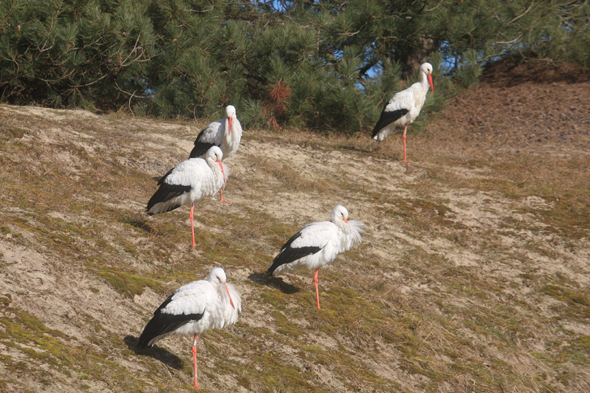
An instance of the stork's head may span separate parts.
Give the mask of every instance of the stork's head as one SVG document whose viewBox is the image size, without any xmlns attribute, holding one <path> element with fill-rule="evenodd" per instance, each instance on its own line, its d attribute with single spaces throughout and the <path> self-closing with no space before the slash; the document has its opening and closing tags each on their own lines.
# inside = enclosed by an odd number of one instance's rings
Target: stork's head
<svg viewBox="0 0 590 393">
<path fill-rule="evenodd" d="M 348 213 L 347 209 L 343 206 L 342 205 L 338 205 L 332 210 L 331 217 L 331 221 L 336 224 L 337 224 L 343 221 L 344 223 L 348 223 L 347 218 L 348 220 Z"/>
<path fill-rule="evenodd" d="M 227 293 L 231 306 L 235 309 L 234 303 L 233 303 L 228 287 L 227 289 L 226 280 L 226 275 L 223 269 L 221 268 L 214 268 L 209 274 L 207 278 L 208 281 L 215 285 L 223 285 Z"/>
<path fill-rule="evenodd" d="M 228 130 L 228 134 L 231 135 L 232 121 L 232 119 L 236 117 L 236 110 L 234 106 L 232 105 L 228 105 L 226 108 L 226 113 L 228 125 L 227 123 Z"/>
<path fill-rule="evenodd" d="M 222 150 L 217 146 L 212 146 L 207 152 L 206 157 L 207 159 L 211 159 L 216 162 L 221 162 L 223 155 Z"/>
<path fill-rule="evenodd" d="M 427 63 L 423 63 L 420 68 L 421 71 L 428 75 L 432 74 L 433 70 L 433 66 L 430 63 L 426 62 Z"/>
<path fill-rule="evenodd" d="M 225 284 L 226 282 L 226 275 L 223 269 L 218 267 L 212 270 L 209 274 L 207 278 L 208 281 L 214 284 Z"/>
<path fill-rule="evenodd" d="M 228 105 L 226 108 L 226 114 L 228 118 L 237 116 L 236 115 L 236 108 L 232 105 Z"/>
<path fill-rule="evenodd" d="M 433 86 L 432 77 L 433 67 L 430 63 L 426 62 L 421 65 L 420 70 L 422 72 L 427 76 L 432 92 L 435 90 L 433 90 Z"/>
</svg>

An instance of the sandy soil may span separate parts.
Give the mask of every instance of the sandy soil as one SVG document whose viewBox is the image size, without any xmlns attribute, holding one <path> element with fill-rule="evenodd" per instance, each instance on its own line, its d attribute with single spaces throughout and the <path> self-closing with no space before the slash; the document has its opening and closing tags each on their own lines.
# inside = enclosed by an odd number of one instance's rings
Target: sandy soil
<svg viewBox="0 0 590 393">
<path fill-rule="evenodd" d="M 315 143 L 309 134 L 246 131 L 238 154 L 227 161 L 231 174 L 224 196 L 233 203 L 223 206 L 210 199 L 200 204 L 196 230 L 203 234 L 197 251 L 190 250 L 187 210 L 146 219 L 141 214 L 158 176 L 187 156 L 200 125 L 178 124 L 116 116 L 99 116 L 83 111 L 60 111 L 31 107 L 0 106 L 2 120 L 0 158 L 3 167 L 0 218 L 0 390 L 14 392 L 37 391 L 55 392 L 190 391 L 190 338 L 167 339 L 147 356 L 135 350 L 136 339 L 153 311 L 177 286 L 204 277 L 213 266 L 222 265 L 243 296 L 243 312 L 238 325 L 217 333 L 207 333 L 199 344 L 201 384 L 212 391 L 540 391 L 590 392 L 589 353 L 590 221 L 580 217 L 584 197 L 590 162 L 590 82 L 575 83 L 564 77 L 545 84 L 519 78 L 519 84 L 499 73 L 453 99 L 446 111 L 422 134 L 408 136 L 410 165 L 399 162 L 400 142 L 394 135 L 379 145 L 360 137 L 348 139 L 333 136 Z M 320 274 L 325 317 L 312 313 L 314 298 L 310 272 L 296 272 L 273 284 L 261 275 L 287 237 L 306 223 L 326 219 L 336 204 L 347 206 L 353 218 L 368 223 L 364 243 Z M 349 327 L 343 332 L 333 299 L 346 289 L 383 318 L 379 331 Z M 103 266 L 156 280 L 159 284 L 128 297 L 105 278 Z M 296 377 L 273 376 L 273 366 L 262 362 L 261 353 L 267 353 Z M 543 189 L 544 179 L 555 186 L 561 176 L 567 193 Z M 521 194 L 513 192 L 525 172 L 530 174 Z M 267 301 L 282 287 L 281 307 Z M 554 217 L 569 209 L 575 213 L 569 222 Z M 284 332 L 291 324 L 304 333 L 288 336 Z M 289 325 L 277 325 L 281 315 L 287 316 Z M 214 247 L 230 249 L 211 255 Z M 533 163 L 541 169 L 525 171 Z M 409 355 L 409 341 L 417 348 Z"/>
</svg>

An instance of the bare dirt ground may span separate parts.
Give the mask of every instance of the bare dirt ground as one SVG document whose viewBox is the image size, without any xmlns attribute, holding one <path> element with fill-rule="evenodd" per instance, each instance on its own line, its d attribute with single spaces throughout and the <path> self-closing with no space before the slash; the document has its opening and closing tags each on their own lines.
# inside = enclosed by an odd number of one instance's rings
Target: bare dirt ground
<svg viewBox="0 0 590 393">
<path fill-rule="evenodd" d="M 204 333 L 199 343 L 199 381 L 206 391 L 312 392 L 589 392 L 590 384 L 590 86 L 586 71 L 537 65 L 527 68 L 489 70 L 480 86 L 463 91 L 420 135 L 408 131 L 408 166 L 401 162 L 401 137 L 393 135 L 378 145 L 366 135 L 350 138 L 246 129 L 239 153 L 226 161 L 231 174 L 225 194 L 230 206 L 209 198 L 197 204 L 197 250 L 191 249 L 188 208 L 146 219 L 143 210 L 156 185 L 156 179 L 186 157 L 202 124 L 130 118 L 122 115 L 99 116 L 83 111 L 65 111 L 0 105 L 0 391 L 90 392 L 191 392 L 191 339 L 171 336 L 145 352 L 136 348 L 138 335 L 154 310 L 176 287 L 205 277 L 212 267 L 222 266 L 243 297 L 243 313 L 235 327 Z M 327 219 L 336 204 L 347 206 L 351 217 L 367 223 L 364 241 L 320 273 L 321 312 L 314 308 L 313 272 L 298 272 L 271 280 L 263 274 L 282 244 L 306 223 Z"/>
</svg>

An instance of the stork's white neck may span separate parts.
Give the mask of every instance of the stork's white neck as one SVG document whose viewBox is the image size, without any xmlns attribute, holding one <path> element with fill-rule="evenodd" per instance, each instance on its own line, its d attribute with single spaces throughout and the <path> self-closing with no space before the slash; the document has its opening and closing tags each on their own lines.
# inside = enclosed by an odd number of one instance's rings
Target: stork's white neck
<svg viewBox="0 0 590 393">
<path fill-rule="evenodd" d="M 423 71 L 421 71 L 421 87 L 422 87 L 424 91 L 428 92 L 429 86 L 429 82 L 427 76 L 427 74 Z"/>
</svg>

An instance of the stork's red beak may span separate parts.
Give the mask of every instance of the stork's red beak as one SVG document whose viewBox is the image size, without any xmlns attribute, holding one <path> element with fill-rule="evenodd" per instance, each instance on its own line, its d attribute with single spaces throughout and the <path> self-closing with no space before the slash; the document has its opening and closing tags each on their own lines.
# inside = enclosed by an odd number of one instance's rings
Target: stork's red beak
<svg viewBox="0 0 590 393">
<path fill-rule="evenodd" d="M 221 169 L 223 176 L 224 183 L 226 181 L 227 181 L 224 171 L 223 166 L 221 160 L 216 160 L 216 161 L 219 165 Z"/>
<path fill-rule="evenodd" d="M 224 283 L 225 288 L 227 292 L 229 300 L 230 300 L 230 303 L 235 310 L 235 306 L 232 300 L 231 296 L 229 292 L 229 288 L 228 290 L 226 283 Z"/>
<path fill-rule="evenodd" d="M 343 219 L 344 222 L 348 224 L 348 220 L 347 219 Z"/>
<path fill-rule="evenodd" d="M 428 79 L 432 92 L 434 92 L 433 85 L 432 76 L 433 75 L 429 74 L 427 75 Z"/>
<path fill-rule="evenodd" d="M 228 125 L 229 129 L 228 131 L 228 135 L 231 135 L 231 129 L 232 119 L 230 116 L 228 119 Z"/>
</svg>

